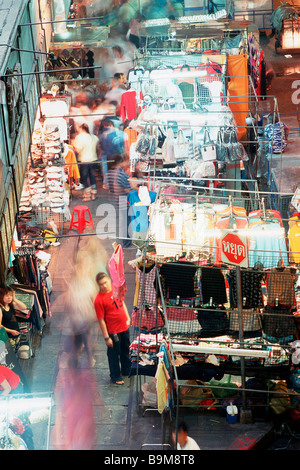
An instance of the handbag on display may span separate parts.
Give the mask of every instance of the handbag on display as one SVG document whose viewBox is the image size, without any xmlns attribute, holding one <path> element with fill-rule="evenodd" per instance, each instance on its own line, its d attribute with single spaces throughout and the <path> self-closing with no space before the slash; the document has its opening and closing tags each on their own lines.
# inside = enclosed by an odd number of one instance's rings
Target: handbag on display
<svg viewBox="0 0 300 470">
<path fill-rule="evenodd" d="M 143 155 L 147 155 L 148 152 L 150 148 L 152 139 L 151 138 L 151 134 L 148 127 L 147 125 L 140 133 L 136 143 L 136 150 L 139 154 Z"/>
<path fill-rule="evenodd" d="M 196 163 L 198 164 L 190 168 L 190 177 L 193 179 L 198 179 L 215 177 L 216 173 L 215 166 L 213 162 L 209 162 L 201 161 Z"/>
<path fill-rule="evenodd" d="M 212 161 L 216 160 L 216 147 L 214 143 L 211 140 L 209 132 L 206 128 L 205 130 L 203 144 L 201 148 L 201 152 L 203 160 L 206 161 Z"/>
<path fill-rule="evenodd" d="M 217 135 L 216 146 L 216 157 L 217 161 L 222 162 L 226 162 L 228 161 L 227 148 L 224 144 L 223 139 L 223 130 L 219 130 Z"/>
<path fill-rule="evenodd" d="M 150 145 L 148 153 L 149 156 L 151 156 L 155 155 L 157 147 L 158 139 L 158 133 L 157 128 L 155 128 L 152 133 L 150 141 Z"/>
<path fill-rule="evenodd" d="M 174 139 L 174 151 L 175 159 L 176 161 L 180 160 L 184 160 L 188 159 L 189 155 L 189 145 L 185 138 L 182 130 L 181 129 L 178 131 L 178 135 L 176 139 Z"/>
<path fill-rule="evenodd" d="M 162 156 L 164 163 L 175 163 L 174 144 L 174 136 L 172 128 L 167 129 L 167 135 L 164 143 L 162 147 Z"/>
<path fill-rule="evenodd" d="M 235 162 L 240 160 L 247 161 L 248 157 L 245 150 L 243 145 L 239 142 L 237 137 L 236 130 L 232 127 L 226 127 L 224 130 L 223 137 L 225 146 L 227 149 L 228 157 L 228 161 L 231 162 Z"/>
<path fill-rule="evenodd" d="M 198 140 L 194 131 L 192 131 L 190 141 L 188 145 L 188 158 L 191 159 L 201 160 L 202 158 L 199 148 Z"/>
</svg>

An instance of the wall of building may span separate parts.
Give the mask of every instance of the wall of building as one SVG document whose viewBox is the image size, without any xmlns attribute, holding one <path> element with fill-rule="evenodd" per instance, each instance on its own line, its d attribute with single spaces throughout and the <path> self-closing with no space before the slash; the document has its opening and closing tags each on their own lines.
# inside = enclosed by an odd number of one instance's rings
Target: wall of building
<svg viewBox="0 0 300 470">
<path fill-rule="evenodd" d="M 2 29 L 0 29 L 0 43 L 8 46 L 0 46 L 0 146 L 1 150 L 0 157 L 3 164 L 0 197 L 0 285 L 5 283 L 17 213 L 25 175 L 30 147 L 31 135 L 40 93 L 40 82 L 42 78 L 38 72 L 42 72 L 46 56 L 32 51 L 47 51 L 50 45 L 51 35 L 51 24 L 44 29 L 41 20 L 51 21 L 51 2 L 47 0 L 34 0 L 29 1 L 19 0 L 8 0 L 5 4 L 8 15 Z"/>
</svg>

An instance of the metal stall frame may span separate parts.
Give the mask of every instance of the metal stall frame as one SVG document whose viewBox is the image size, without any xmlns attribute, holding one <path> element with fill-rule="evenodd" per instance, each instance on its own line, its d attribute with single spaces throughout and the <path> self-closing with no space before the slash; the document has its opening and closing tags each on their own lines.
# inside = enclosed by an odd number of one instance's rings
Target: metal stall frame
<svg viewBox="0 0 300 470">
<path fill-rule="evenodd" d="M 179 409 L 183 406 L 179 404 L 179 391 L 184 385 L 179 383 L 174 357 L 174 352 L 182 350 L 172 343 L 172 335 L 170 332 L 166 310 L 166 306 L 161 282 L 158 270 L 156 274 L 158 290 L 160 294 L 161 302 L 161 313 L 163 316 L 165 324 L 165 334 L 168 339 L 170 352 L 173 362 L 174 380 L 175 402 L 175 415 L 176 423 L 178 424 Z M 240 345 L 240 349 L 237 349 L 233 354 L 239 356 L 243 359 L 246 356 L 251 356 L 251 349 L 245 348 L 243 332 L 243 318 L 241 314 L 243 306 L 240 287 L 241 285 L 239 280 L 238 292 L 239 336 L 238 342 Z M 140 402 L 141 394 L 141 383 L 143 372 L 139 373 L 139 362 L 137 358 L 136 383 L 136 400 L 137 410 L 146 408 L 148 404 Z M 250 389 L 245 387 L 245 366 L 242 359 L 240 363 L 242 382 L 242 386 L 238 389 L 242 392 L 243 402 L 243 410 L 247 411 L 246 400 L 246 396 L 247 392 L 259 392 L 259 390 Z M 147 238 L 146 238 L 142 256 L 143 261 L 147 259 L 147 250 L 153 246 L 154 242 L 150 241 L 151 227 L 151 219 L 150 224 Z M 153 213 L 158 210 L 164 186 L 161 182 L 159 189 L 157 198 L 154 204 Z M 258 206 L 265 211 L 264 199 L 272 193 L 265 193 L 263 199 L 258 192 L 254 193 L 258 196 Z M 266 351 L 262 353 L 261 349 L 257 350 L 254 349 L 253 356 L 270 356 L 270 351 Z M 277 392 L 269 389 L 263 392 L 267 395 L 268 405 L 270 396 L 276 396 Z M 146 264 L 144 263 L 143 267 L 142 288 L 142 300 L 144 295 L 145 269 Z M 236 267 L 237 279 L 240 279 L 240 267 Z M 141 333 L 141 315 L 138 329 L 136 331 L 138 335 Z M 166 194 L 166 197 L 175 197 L 180 195 L 175 191 L 174 195 Z M 222 388 L 222 386 L 213 386 L 207 385 L 207 388 Z M 151 406 L 145 409 L 147 410 L 158 411 Z M 220 353 L 220 350 L 218 351 L 212 347 L 211 352 Z M 190 350 L 196 352 L 201 350 L 196 347 Z M 290 346 L 282 347 L 290 352 Z M 275 344 L 273 352 L 276 356 L 276 346 Z M 200 341 L 205 342 L 205 338 L 200 338 Z M 138 352 L 137 356 L 139 359 L 139 342 L 138 345 Z M 143 299 L 141 305 L 141 312 L 143 309 Z M 291 394 L 296 396 L 299 400 L 299 394 Z M 158 260 L 157 263 L 164 262 Z M 185 185 L 176 185 L 185 187 Z M 196 190 L 194 187 L 196 196 L 197 194 Z M 190 195 L 186 197 L 194 197 Z M 183 405 L 184 409 L 187 406 Z M 176 245 L 178 242 L 174 242 Z M 153 259 L 151 256 L 149 259 Z M 156 338 L 158 333 L 156 332 Z"/>
</svg>

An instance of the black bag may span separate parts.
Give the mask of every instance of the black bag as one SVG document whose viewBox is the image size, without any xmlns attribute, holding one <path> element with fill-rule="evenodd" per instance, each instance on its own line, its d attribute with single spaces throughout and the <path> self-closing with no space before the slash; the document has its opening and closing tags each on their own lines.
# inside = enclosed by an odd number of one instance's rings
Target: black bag
<svg viewBox="0 0 300 470">
<path fill-rule="evenodd" d="M 222 162 L 227 162 L 228 160 L 228 152 L 227 148 L 224 144 L 223 139 L 223 131 L 219 130 L 217 135 L 216 146 L 216 157 L 217 161 Z"/>
<path fill-rule="evenodd" d="M 147 155 L 148 152 L 150 148 L 151 144 L 152 141 L 150 132 L 146 126 L 145 128 L 141 133 L 137 141 L 136 146 L 136 152 L 140 153 L 142 155 Z"/>
</svg>

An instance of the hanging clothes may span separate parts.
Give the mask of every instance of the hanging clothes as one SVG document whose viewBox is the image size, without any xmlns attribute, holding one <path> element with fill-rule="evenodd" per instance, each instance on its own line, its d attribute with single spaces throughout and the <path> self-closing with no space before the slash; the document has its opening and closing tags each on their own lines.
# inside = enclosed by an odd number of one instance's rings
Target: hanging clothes
<svg viewBox="0 0 300 470">
<path fill-rule="evenodd" d="M 124 92 L 121 97 L 120 108 L 120 115 L 123 122 L 137 118 L 137 94 L 135 90 L 129 90 L 125 92 Z"/>
<path fill-rule="evenodd" d="M 245 269 L 241 268 L 241 280 L 242 302 L 244 309 L 249 309 L 263 306 L 262 287 L 262 281 L 263 277 L 262 272 L 251 268 Z M 229 282 L 229 286 L 230 304 L 231 308 L 236 308 L 238 305 L 238 297 L 237 288 L 236 271 L 235 269 L 231 269 L 227 276 Z"/>
<path fill-rule="evenodd" d="M 68 179 L 70 185 L 73 178 L 75 181 L 79 180 L 80 176 L 80 174 L 74 150 L 72 146 L 65 144 L 65 149 L 64 160 L 65 158 L 66 165 L 68 172 Z"/>
<path fill-rule="evenodd" d="M 119 300 L 124 301 L 127 289 L 124 272 L 123 259 L 123 250 L 121 245 L 118 245 L 116 249 L 112 255 L 109 261 L 109 268 L 110 274 L 112 281 L 112 286 L 113 296 Z"/>
<path fill-rule="evenodd" d="M 195 277 L 196 273 L 200 268 L 194 263 L 186 261 L 173 261 L 175 262 L 164 263 L 159 270 L 162 282 L 162 286 L 165 297 L 168 300 L 176 300 L 178 296 L 182 299 L 190 299 L 196 297 L 195 286 Z"/>
<path fill-rule="evenodd" d="M 165 365 L 163 361 L 160 361 L 158 365 L 156 374 L 156 378 L 157 384 L 156 382 L 157 398 L 158 412 L 161 414 L 169 409 L 170 405 L 170 377 Z"/>
<path fill-rule="evenodd" d="M 289 308 L 275 307 L 271 307 L 267 306 L 264 311 L 265 312 L 262 317 L 263 338 L 267 339 L 270 342 L 284 344 L 288 343 L 292 341 L 297 337 L 298 333 L 298 329 L 293 314 Z"/>
<path fill-rule="evenodd" d="M 263 267 L 267 268 L 272 267 L 276 267 L 280 262 L 280 265 L 287 266 L 289 263 L 287 249 L 285 229 L 279 225 L 279 221 L 274 221 L 274 218 L 272 222 L 260 220 L 249 224 L 248 228 L 249 228 L 249 266 L 254 267 L 257 263 L 261 263 Z"/>
<path fill-rule="evenodd" d="M 136 232 L 141 233 L 146 233 L 148 229 L 149 223 L 148 209 L 150 204 L 154 202 L 156 197 L 156 192 L 152 191 L 148 191 L 149 196 L 149 200 L 144 204 L 140 197 L 140 190 L 133 190 L 128 194 L 127 198 L 128 206 L 128 213 L 130 221 L 129 228 L 129 234 L 132 235 Z"/>
<path fill-rule="evenodd" d="M 300 263 L 300 218 L 298 213 L 296 213 L 289 219 L 288 224 L 289 228 L 288 233 L 288 237 L 290 253 L 289 252 L 290 262 L 293 263 Z"/>
<path fill-rule="evenodd" d="M 285 268 L 271 268 L 267 275 L 266 281 L 267 295 L 267 305 L 271 306 L 294 307 L 296 303 L 295 292 L 296 272 L 294 268 L 287 267 Z"/>
<path fill-rule="evenodd" d="M 226 290 L 226 285 L 224 276 L 221 269 L 217 267 L 211 266 L 207 266 L 205 267 L 201 267 L 201 284 L 202 300 L 203 304 L 208 304 L 212 303 L 216 305 L 222 305 L 228 302 Z"/>
</svg>

